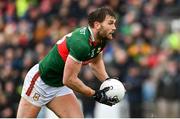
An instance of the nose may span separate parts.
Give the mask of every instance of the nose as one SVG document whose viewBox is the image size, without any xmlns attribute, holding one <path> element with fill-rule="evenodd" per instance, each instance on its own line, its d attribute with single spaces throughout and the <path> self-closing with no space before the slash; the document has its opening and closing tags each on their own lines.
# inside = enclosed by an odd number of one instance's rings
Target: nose
<svg viewBox="0 0 180 119">
<path fill-rule="evenodd" d="M 112 28 L 112 30 L 116 30 L 116 25 L 114 24 Z"/>
</svg>

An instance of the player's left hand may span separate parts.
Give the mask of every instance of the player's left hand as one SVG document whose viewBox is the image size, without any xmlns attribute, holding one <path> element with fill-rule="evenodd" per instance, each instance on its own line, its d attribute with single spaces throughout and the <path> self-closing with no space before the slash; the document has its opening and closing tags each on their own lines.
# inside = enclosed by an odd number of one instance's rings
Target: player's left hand
<svg viewBox="0 0 180 119">
<path fill-rule="evenodd" d="M 110 106 L 114 105 L 120 101 L 118 99 L 114 97 L 115 98 L 111 98 L 106 95 L 106 93 L 110 88 L 111 87 L 107 87 L 101 90 L 97 90 L 93 96 L 94 99 L 99 102 L 103 104 L 109 105 Z"/>
</svg>

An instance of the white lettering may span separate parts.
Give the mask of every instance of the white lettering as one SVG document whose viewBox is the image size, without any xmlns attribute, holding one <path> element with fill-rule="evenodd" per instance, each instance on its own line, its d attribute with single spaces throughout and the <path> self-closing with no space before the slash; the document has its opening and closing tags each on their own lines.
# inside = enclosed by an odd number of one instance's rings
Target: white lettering
<svg viewBox="0 0 180 119">
<path fill-rule="evenodd" d="M 85 27 L 80 30 L 80 34 L 86 35 L 85 34 L 86 27 Z"/>
</svg>

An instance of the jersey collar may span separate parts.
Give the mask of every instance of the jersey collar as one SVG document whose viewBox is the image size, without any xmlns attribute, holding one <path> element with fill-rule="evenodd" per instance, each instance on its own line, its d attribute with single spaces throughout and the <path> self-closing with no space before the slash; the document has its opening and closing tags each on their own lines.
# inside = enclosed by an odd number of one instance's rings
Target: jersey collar
<svg viewBox="0 0 180 119">
<path fill-rule="evenodd" d="M 95 42 L 94 34 L 93 33 L 89 25 L 88 24 L 88 29 L 90 32 L 92 41 Z"/>
</svg>

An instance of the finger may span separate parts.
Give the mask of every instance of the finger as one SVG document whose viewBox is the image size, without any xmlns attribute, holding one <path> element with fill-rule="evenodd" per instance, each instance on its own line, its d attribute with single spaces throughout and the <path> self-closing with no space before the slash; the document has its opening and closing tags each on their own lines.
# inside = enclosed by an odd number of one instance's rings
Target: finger
<svg viewBox="0 0 180 119">
<path fill-rule="evenodd" d="M 105 104 L 109 106 L 112 106 L 114 104 L 111 102 L 107 101 Z"/>
<path fill-rule="evenodd" d="M 113 79 L 115 79 L 119 80 L 119 77 L 113 77 Z"/>
<path fill-rule="evenodd" d="M 117 103 L 112 101 L 107 101 L 107 103 L 111 106 L 115 105 Z"/>
<path fill-rule="evenodd" d="M 114 96 L 113 101 L 117 103 L 121 101 L 116 97 L 115 98 Z"/>
<path fill-rule="evenodd" d="M 107 92 L 110 88 L 111 87 L 106 87 L 102 90 L 105 92 Z"/>
<path fill-rule="evenodd" d="M 107 78 L 105 79 L 107 80 L 112 79 L 109 77 Z"/>
<path fill-rule="evenodd" d="M 116 97 L 112 97 L 114 98 L 109 98 L 109 101 L 116 103 L 120 102 L 120 100 Z"/>
</svg>

